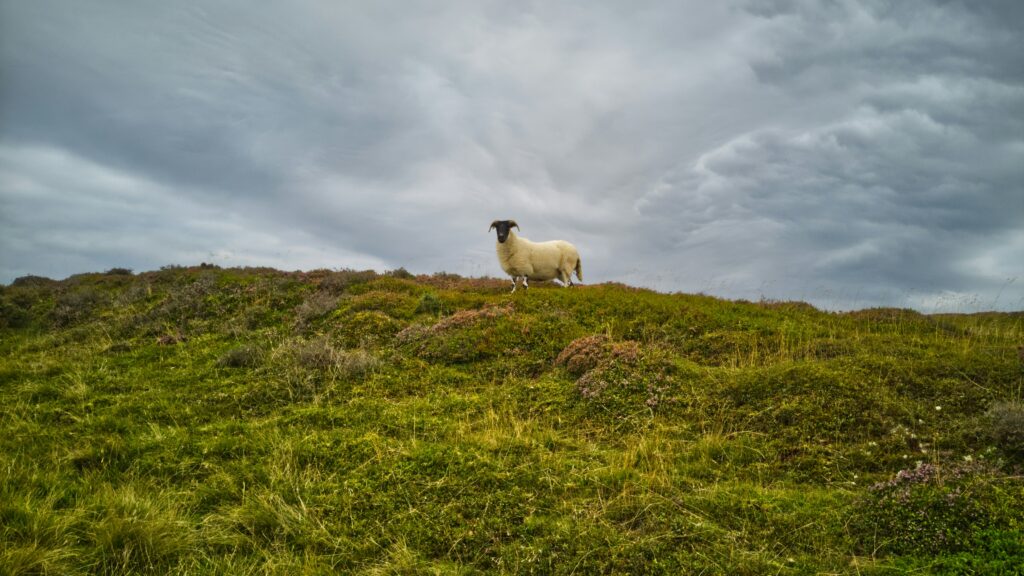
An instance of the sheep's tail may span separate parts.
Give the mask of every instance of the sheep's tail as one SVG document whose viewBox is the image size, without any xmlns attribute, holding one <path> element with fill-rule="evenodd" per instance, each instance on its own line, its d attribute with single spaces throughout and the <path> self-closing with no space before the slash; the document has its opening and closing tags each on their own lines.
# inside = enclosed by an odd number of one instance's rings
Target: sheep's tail
<svg viewBox="0 0 1024 576">
<path fill-rule="evenodd" d="M 578 279 L 581 283 L 583 281 L 582 276 L 582 263 L 581 258 L 577 257 L 577 260 L 575 268 L 575 272 Z"/>
</svg>

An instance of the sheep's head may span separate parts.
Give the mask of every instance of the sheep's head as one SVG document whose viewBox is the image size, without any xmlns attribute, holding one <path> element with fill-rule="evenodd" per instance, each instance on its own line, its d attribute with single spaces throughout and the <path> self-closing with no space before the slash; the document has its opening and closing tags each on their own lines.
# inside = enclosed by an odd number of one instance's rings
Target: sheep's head
<svg viewBox="0 0 1024 576">
<path fill-rule="evenodd" d="M 498 242 L 503 243 L 506 241 L 510 232 L 512 227 L 519 228 L 517 224 L 514 220 L 494 220 L 488 230 L 496 229 Z"/>
</svg>

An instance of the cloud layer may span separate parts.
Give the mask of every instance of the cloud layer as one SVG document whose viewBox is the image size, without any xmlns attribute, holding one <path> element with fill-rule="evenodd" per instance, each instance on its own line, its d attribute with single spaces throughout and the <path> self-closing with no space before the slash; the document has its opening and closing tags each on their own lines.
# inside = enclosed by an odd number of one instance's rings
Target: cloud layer
<svg viewBox="0 0 1024 576">
<path fill-rule="evenodd" d="M 516 218 L 531 239 L 566 237 L 581 246 L 589 281 L 619 280 L 667 290 L 702 291 L 727 297 L 801 299 L 832 308 L 890 305 L 937 309 L 1024 309 L 1024 162 L 1024 38 L 1014 26 L 1024 18 L 1018 3 L 900 2 L 613 3 L 368 3 L 298 2 L 256 8 L 244 3 L 63 3 L 40 1 L 0 4 L 0 283 L 28 273 L 58 276 L 119 266 L 148 269 L 169 263 L 259 264 L 285 268 L 368 267 L 501 275 L 486 227 L 493 218 Z"/>
</svg>

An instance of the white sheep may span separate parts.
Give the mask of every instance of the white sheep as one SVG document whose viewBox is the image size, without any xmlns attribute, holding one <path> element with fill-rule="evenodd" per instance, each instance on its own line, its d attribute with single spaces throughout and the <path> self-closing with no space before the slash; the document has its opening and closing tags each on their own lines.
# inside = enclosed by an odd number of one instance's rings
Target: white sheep
<svg viewBox="0 0 1024 576">
<path fill-rule="evenodd" d="M 543 242 L 533 242 L 517 235 L 510 228 L 519 228 L 514 220 L 495 220 L 489 229 L 497 229 L 497 242 L 496 246 L 498 258 L 503 270 L 511 276 L 513 285 L 512 292 L 516 291 L 518 278 L 523 277 L 523 287 L 528 289 L 528 279 L 539 281 L 557 279 L 566 287 L 573 285 L 571 274 L 575 272 L 577 279 L 582 283 L 582 265 L 577 249 L 569 242 L 558 240 Z"/>
</svg>

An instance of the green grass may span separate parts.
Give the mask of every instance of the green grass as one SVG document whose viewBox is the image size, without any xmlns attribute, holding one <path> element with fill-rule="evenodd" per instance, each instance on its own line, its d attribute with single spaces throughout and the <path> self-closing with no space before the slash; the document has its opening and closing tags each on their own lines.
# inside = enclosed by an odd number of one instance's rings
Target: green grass
<svg viewBox="0 0 1024 576">
<path fill-rule="evenodd" d="M 1023 313 L 927 316 L 893 308 L 829 314 L 802 303 L 732 302 L 699 295 L 669 295 L 612 284 L 566 290 L 544 284 L 510 295 L 505 281 L 391 273 L 171 267 L 134 276 L 121 269 L 54 282 L 30 277 L 0 288 L 0 574 L 477 574 L 688 574 L 1015 574 L 1024 563 L 1024 446 L 1018 424 L 1024 420 Z"/>
</svg>

